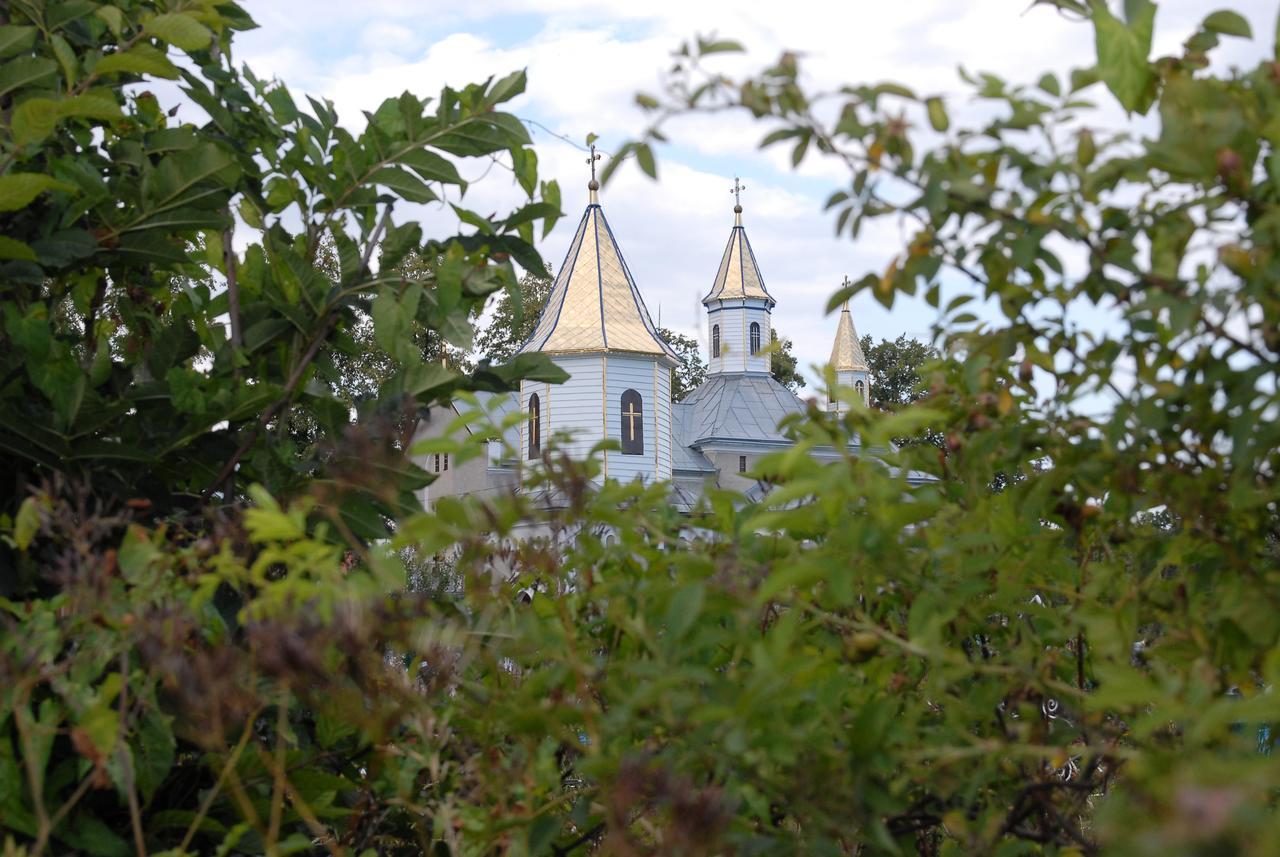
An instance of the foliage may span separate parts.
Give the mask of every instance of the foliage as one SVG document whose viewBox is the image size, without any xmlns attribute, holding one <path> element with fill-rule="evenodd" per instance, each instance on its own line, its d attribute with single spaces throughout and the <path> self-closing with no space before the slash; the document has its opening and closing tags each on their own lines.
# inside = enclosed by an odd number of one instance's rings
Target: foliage
<svg viewBox="0 0 1280 857">
<path fill-rule="evenodd" d="M 680 365 L 672 369 L 672 384 L 671 393 L 672 401 L 678 402 L 703 383 L 706 376 L 707 368 L 703 355 L 703 347 L 696 339 L 676 333 L 666 328 L 658 328 L 658 335 L 676 351 L 680 358 Z"/>
<path fill-rule="evenodd" d="M 798 362 L 792 351 L 793 345 L 792 341 L 784 336 L 780 337 L 775 329 L 770 328 L 770 371 L 773 378 L 793 393 L 807 384 L 803 376 L 797 369 Z"/>
<path fill-rule="evenodd" d="M 1121 18 L 1100 1 L 1050 0 L 1093 27 L 1097 57 L 1065 78 L 1046 73 L 1029 86 L 965 72 L 980 109 L 893 83 L 851 85 L 827 92 L 805 91 L 795 54 L 744 80 L 724 74 L 714 55 L 735 45 L 703 41 L 681 49 L 662 95 L 639 97 L 654 122 L 624 153 L 656 150 L 668 119 L 694 111 L 745 111 L 771 124 L 762 146 L 788 145 L 793 162 L 833 156 L 850 174 L 828 199 L 839 234 L 856 238 L 870 218 L 896 217 L 909 237 L 889 265 L 831 296 L 832 309 L 864 289 L 888 307 L 901 295 L 920 295 L 939 311 L 936 339 L 957 361 L 932 371 L 926 397 L 887 416 L 853 410 L 851 420 L 907 437 L 923 426 L 939 426 L 949 454 L 912 446 L 901 457 L 941 480 L 889 502 L 901 524 L 918 524 L 885 551 L 861 524 L 880 515 L 876 499 L 846 498 L 839 523 L 871 539 L 847 543 L 850 578 L 813 571 L 826 585 L 819 603 L 845 586 L 847 615 L 882 642 L 894 634 L 920 658 L 912 669 L 866 673 L 888 703 L 883 733 L 903 737 L 882 770 L 889 777 L 851 797 L 851 813 L 884 820 L 899 847 L 954 853 L 1096 850 L 1149 854 L 1267 853 L 1278 829 L 1274 802 L 1280 771 L 1269 757 L 1276 711 L 1277 471 L 1280 459 L 1277 388 L 1280 224 L 1275 214 L 1280 185 L 1278 55 L 1250 69 L 1216 72 L 1209 59 L 1224 38 L 1251 38 L 1250 23 L 1229 9 L 1209 14 L 1173 55 L 1150 58 L 1157 7 L 1148 0 L 1127 1 Z M 1108 129 L 1098 101 L 1111 99 L 1150 122 Z M 832 483 L 810 513 L 817 539 L 844 539 L 818 510 L 841 489 Z M 877 823 L 855 823 L 873 849 Z M 1151 525 L 1157 513 L 1167 513 L 1177 527 Z M 787 483 L 775 497 L 796 497 L 801 488 Z M 1081 314 L 1104 321 L 1082 330 Z"/>
<path fill-rule="evenodd" d="M 5 561 L 17 566 L 0 607 L 0 821 L 12 852 L 615 854 L 1267 854 L 1280 831 L 1273 740 L 1280 672 L 1277 369 L 1280 354 L 1274 138 L 1280 110 L 1273 63 L 1218 76 L 1204 65 L 1219 38 L 1248 30 L 1228 12 L 1210 15 L 1177 56 L 1148 59 L 1153 6 L 1136 0 L 1122 22 L 1097 3 L 1056 0 L 1093 23 L 1100 57 L 1068 85 L 1048 75 L 1032 89 L 972 76 L 977 94 L 997 108 L 969 128 L 946 100 L 884 83 L 806 94 L 794 55 L 743 81 L 706 66 L 733 43 L 704 40 L 683 50 L 656 119 L 702 109 L 747 110 L 774 123 L 764 142 L 840 158 L 852 175 L 831 201 L 843 234 L 870 218 L 896 215 L 919 228 L 888 269 L 859 281 L 883 302 L 918 292 L 939 306 L 938 341 L 958 359 L 931 370 L 928 396 L 893 413 L 855 407 L 839 418 L 815 406 L 786 424 L 797 445 L 761 458 L 754 474 L 773 489 L 758 505 L 715 489 L 685 518 L 665 487 L 602 481 L 599 457 L 575 463 L 548 449 L 523 492 L 439 500 L 429 513 L 409 504 L 404 413 L 550 372 L 525 360 L 464 375 L 423 360 L 407 332 L 414 321 L 460 348 L 470 343 L 469 312 L 515 278 L 508 258 L 534 271 L 533 225 L 558 213 L 518 123 L 499 106 L 523 85 L 519 76 L 442 94 L 431 110 L 411 95 L 387 101 L 357 138 L 319 101 L 302 114 L 282 90 L 232 68 L 230 33 L 250 23 L 232 3 L 10 5 L 0 44 L 9 125 L 3 131 L 3 449 L 15 496 L 4 509 Z M 455 158 L 501 152 L 536 202 L 499 221 L 456 208 L 470 232 L 432 239 L 390 217 L 394 201 L 457 193 Z M 355 413 L 333 398 L 325 352 L 347 347 L 358 294 L 371 294 L 375 342 L 401 365 Z M 1095 77 L 1132 111 L 1158 110 L 1159 128 L 1150 140 L 1087 128 Z M 173 74 L 212 119 L 203 127 L 175 124 L 138 83 Z M 453 435 L 418 447 L 468 461 L 505 428 L 472 410 Z M 863 457 L 927 426 L 941 427 L 950 454 L 925 446 Z M 324 235 L 337 246 L 343 279 L 335 286 L 316 265 Z M 1109 316 L 1107 328 L 1083 333 L 1067 317 L 1081 303 Z M 394 271 L 409 250 L 439 262 L 417 278 Z M 652 175 L 659 135 L 628 148 Z M 294 410 L 316 417 L 304 444 L 290 430 Z M 980 322 L 964 305 L 978 295 L 994 307 Z"/>
<path fill-rule="evenodd" d="M 882 339 L 877 345 L 868 334 L 862 337 L 860 344 L 870 370 L 870 402 L 873 407 L 888 411 L 896 411 L 927 396 L 922 373 L 928 363 L 940 358 L 935 348 L 903 334 L 893 341 Z"/>
<path fill-rule="evenodd" d="M 514 288 L 509 288 L 499 293 L 489 322 L 476 336 L 475 346 L 480 355 L 494 363 L 500 363 L 510 360 L 519 348 L 532 334 L 549 298 L 554 278 L 548 266 L 543 274 L 525 273 Z"/>
<path fill-rule="evenodd" d="M 860 343 L 871 373 L 870 403 L 873 408 L 893 412 L 927 397 L 929 393 L 925 386 L 925 378 L 931 366 L 942 358 L 935 349 L 917 340 L 901 335 L 894 341 L 882 339 L 879 344 L 874 344 L 870 336 L 866 334 Z M 899 445 L 927 443 L 945 449 L 946 437 L 933 427 L 925 426 L 912 437 L 894 437 L 894 442 Z"/>
<path fill-rule="evenodd" d="M 454 208 L 471 234 L 426 238 L 417 223 L 392 219 L 395 201 L 427 202 L 466 191 L 454 160 L 503 152 L 524 158 L 529 140 L 519 120 L 496 109 L 524 88 L 521 73 L 458 91 L 446 90 L 431 106 L 409 94 L 384 102 L 358 138 L 343 129 L 330 106 L 314 100 L 302 111 L 284 87 L 235 70 L 230 59 L 230 36 L 252 23 L 233 3 L 210 3 L 175 12 L 153 3 L 15 7 L 8 22 L 3 77 L 13 114 L 3 138 L 5 173 L 0 179 L 6 299 L 0 349 L 5 385 L 0 391 L 0 439 L 12 479 L 2 510 L 13 515 L 26 485 L 57 471 L 116 496 L 146 498 L 154 516 L 191 508 L 214 497 L 231 501 L 250 482 L 286 495 L 313 478 L 332 480 L 333 496 L 318 512 L 364 539 L 386 533 L 382 520 L 410 506 L 426 475 L 405 461 L 397 437 L 368 435 L 362 439 L 387 460 L 377 491 L 346 484 L 338 444 L 349 424 L 351 399 L 341 398 L 342 355 L 358 351 L 362 309 L 372 321 L 374 340 L 398 366 L 380 385 L 369 413 L 415 412 L 463 388 L 503 389 L 530 365 L 466 377 L 422 358 L 407 335 L 417 325 L 462 348 L 471 345 L 470 313 L 513 276 L 509 257 L 540 265 L 530 243 L 535 221 L 557 216 L 555 207 L 536 200 L 502 221 Z M 175 120 L 139 81 L 177 79 L 184 94 L 211 118 L 203 127 Z M 301 423 L 319 426 L 327 442 L 288 429 Z M 402 268 L 411 253 L 439 264 L 411 271 Z M 166 52 L 184 55 L 182 68 Z"/>
<path fill-rule="evenodd" d="M 541 266 L 532 244 L 536 224 L 548 229 L 559 215 L 555 184 L 540 182 L 524 125 L 500 108 L 525 87 L 521 72 L 422 100 L 408 93 L 381 104 L 358 137 L 343 129 L 330 104 L 310 99 L 302 110 L 284 87 L 234 67 L 231 38 L 253 23 L 235 3 L 84 2 L 7 4 L 0 29 L 0 234 L 3 322 L 0 339 L 0 445 L 6 482 L 0 500 L 0 607 L 5 627 L 0 674 L 0 825 L 37 853 L 51 849 L 104 853 L 180 842 L 187 822 L 201 850 L 232 849 L 247 829 L 197 810 L 200 788 L 227 797 L 211 750 L 227 733 L 248 742 L 253 719 L 238 703 L 259 690 L 217 662 L 220 644 L 284 657 L 281 640 L 256 639 L 246 602 L 285 566 L 259 553 L 223 586 L 215 577 L 235 565 L 252 485 L 260 507 L 304 492 L 311 502 L 288 521 L 314 536 L 306 566 L 334 592 L 372 540 L 389 536 L 389 523 L 419 509 L 415 492 L 431 478 L 407 458 L 407 440 L 424 409 L 466 390 L 510 390 L 522 377 L 563 378 L 547 361 L 533 358 L 467 375 L 427 360 L 412 338 L 416 329 L 459 348 L 470 347 L 472 315 L 490 293 L 514 282 L 512 262 Z M 483 217 L 458 205 L 467 187 L 456 166 L 466 158 L 501 156 L 516 165 L 530 202 L 505 217 Z M 460 233 L 427 237 L 396 205 L 453 199 Z M 364 350 L 367 336 L 389 359 L 352 388 L 341 358 Z M 172 80 L 208 120 L 184 122 L 151 92 Z M 303 828 L 281 833 L 278 805 L 257 847 L 271 850 Z M 271 693 L 282 725 L 290 712 L 286 679 Z M 322 605 L 296 588 L 300 616 Z M 201 734 L 202 715 L 234 717 Z M 196 694 L 205 712 L 185 706 Z"/>
</svg>

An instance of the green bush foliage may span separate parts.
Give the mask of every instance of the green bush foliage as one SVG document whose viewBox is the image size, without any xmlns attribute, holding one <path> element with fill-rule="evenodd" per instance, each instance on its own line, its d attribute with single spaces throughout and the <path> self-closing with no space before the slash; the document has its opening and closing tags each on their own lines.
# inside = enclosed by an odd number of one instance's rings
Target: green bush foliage
<svg viewBox="0 0 1280 857">
<path fill-rule="evenodd" d="M 1280 771 L 1270 753 L 1278 704 L 1277 419 L 1279 65 L 1210 74 L 1206 57 L 1221 38 L 1249 36 L 1249 24 L 1229 11 L 1211 14 L 1176 56 L 1149 59 L 1154 5 L 1055 2 L 1096 28 L 1098 63 L 1029 89 L 983 75 L 970 78 L 989 114 L 970 129 L 946 102 L 887 83 L 806 94 L 793 56 L 743 81 L 714 68 L 728 42 L 699 42 L 682 50 L 650 133 L 628 147 L 651 174 L 665 117 L 705 109 L 744 109 L 775 124 L 764 143 L 790 142 L 794 158 L 838 156 L 852 173 L 830 201 L 842 233 L 872 217 L 899 216 L 919 227 L 892 265 L 831 300 L 868 288 L 885 304 L 918 291 L 939 308 L 938 341 L 950 358 L 923 368 L 925 397 L 890 414 L 856 406 L 840 419 L 815 408 L 788 423 L 796 445 L 759 461 L 771 494 L 755 506 L 715 489 L 691 518 L 673 511 L 665 486 L 594 484 L 600 465 L 549 456 L 522 493 L 416 506 L 413 491 L 430 479 L 407 459 L 415 422 L 438 402 L 556 372 L 529 358 L 464 374 L 424 361 L 405 330 L 431 330 L 458 348 L 470 344 L 470 311 L 498 288 L 519 288 L 510 261 L 541 271 L 531 241 L 560 214 L 519 122 L 500 108 L 525 85 L 519 73 L 422 101 L 409 94 L 382 104 L 356 136 L 321 101 L 302 112 L 283 87 L 234 67 L 230 37 L 252 23 L 232 2 L 14 2 L 0 28 L 2 303 L 0 437 L 6 482 L 0 638 L 0 819 L 6 853 L 859 854 L 1270 854 L 1280 831 L 1274 804 Z M 509 161 L 530 203 L 501 219 L 464 210 L 458 159 L 499 155 Z M 379 392 L 352 409 L 336 395 L 362 318 L 395 366 Z M 1159 114 L 1151 140 L 1089 127 L 1104 85 L 1126 110 Z M 441 199 L 456 206 L 460 234 L 428 237 L 398 205 Z M 470 428 L 418 450 L 476 457 L 496 428 L 478 414 Z M 174 79 L 207 116 L 181 122 L 145 86 Z M 1104 329 L 1082 333 L 1069 316 L 1082 305 L 1108 314 Z M 848 453 L 823 466 L 812 449 L 847 450 L 854 437 L 883 456 Z M 928 430 L 945 442 L 890 450 L 889 441 Z M 321 258 L 324 241 L 335 245 L 339 275 Z M 548 538 L 514 537 L 531 520 Z M 963 304 L 985 297 L 982 320 Z M 909 486 L 908 469 L 936 479 Z"/>
</svg>

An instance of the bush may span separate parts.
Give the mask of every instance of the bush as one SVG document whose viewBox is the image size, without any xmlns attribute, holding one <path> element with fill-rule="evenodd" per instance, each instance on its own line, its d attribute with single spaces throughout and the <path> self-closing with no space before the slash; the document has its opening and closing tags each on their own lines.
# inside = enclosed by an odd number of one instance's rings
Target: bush
<svg viewBox="0 0 1280 857">
<path fill-rule="evenodd" d="M 765 141 L 843 158 L 853 175 L 831 199 L 842 231 L 893 213 L 920 225 L 893 265 L 857 284 L 886 303 L 919 290 L 940 309 L 939 343 L 950 358 L 925 370 L 926 397 L 891 414 L 855 407 L 840 419 L 815 409 L 788 423 L 795 446 L 760 460 L 757 474 L 775 487 L 760 505 L 714 489 L 690 519 L 674 512 L 664 486 L 593 484 L 600 464 L 551 457 L 525 493 L 414 506 L 413 490 L 431 478 L 407 461 L 407 440 L 424 409 L 470 390 L 508 390 L 520 377 L 557 377 L 547 362 L 525 360 L 457 375 L 404 346 L 414 324 L 465 348 L 471 310 L 496 288 L 515 287 L 511 258 L 534 270 L 533 225 L 558 217 L 558 190 L 539 181 L 520 123 L 498 108 L 524 86 L 520 74 L 442 95 L 430 106 L 409 95 L 386 102 L 354 137 L 322 102 L 301 113 L 282 87 L 234 70 L 230 36 L 251 24 L 235 5 L 71 4 L 41 13 L 16 3 L 0 36 L 8 116 L 0 181 L 5 282 L 1 436 L 10 483 L 0 646 L 0 817 L 9 851 L 451 853 L 1270 853 L 1280 773 L 1269 755 L 1277 704 L 1277 394 L 1276 65 L 1222 75 L 1205 72 L 1207 51 L 1249 25 L 1228 11 L 1209 16 L 1177 56 L 1148 60 L 1154 5 L 1136 1 L 1122 21 L 1101 5 L 1057 0 L 1096 27 L 1098 64 L 1031 90 L 981 75 L 973 87 L 1000 110 L 975 130 L 952 125 L 947 103 L 889 84 L 806 94 L 791 55 L 752 79 L 730 80 L 712 67 L 725 42 L 701 42 L 684 49 L 656 118 L 704 108 L 748 110 L 776 125 Z M 396 205 L 462 192 L 454 160 L 503 152 L 532 202 L 501 220 L 459 211 L 472 231 L 433 239 L 391 217 Z M 352 410 L 335 397 L 353 326 L 366 311 L 394 368 L 378 394 Z M 1147 141 L 1089 129 L 1085 90 L 1102 82 L 1128 111 L 1159 110 L 1159 134 Z M 201 126 L 177 123 L 136 82 L 173 76 L 210 118 Z M 929 428 L 945 441 L 819 465 L 813 448 L 880 447 Z M 941 292 L 960 276 L 991 306 L 981 321 Z M 1067 318 L 1081 304 L 1102 307 L 1111 323 L 1085 336 Z M 441 445 L 457 457 L 483 454 L 485 428 Z M 337 248 L 339 276 L 328 276 L 317 251 L 326 239 Z M 515 541 L 516 525 L 533 519 L 550 537 Z M 630 147 L 653 172 L 652 134 Z"/>
</svg>

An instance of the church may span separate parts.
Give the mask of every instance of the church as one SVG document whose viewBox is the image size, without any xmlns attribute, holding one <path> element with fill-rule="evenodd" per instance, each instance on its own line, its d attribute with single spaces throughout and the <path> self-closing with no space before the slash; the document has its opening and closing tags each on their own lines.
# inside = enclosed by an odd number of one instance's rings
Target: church
<svg viewBox="0 0 1280 857">
<path fill-rule="evenodd" d="M 708 484 L 741 492 L 747 501 L 758 501 L 768 488 L 750 475 L 757 458 L 791 445 L 777 425 L 787 415 L 805 411 L 805 403 L 771 376 L 768 345 L 775 300 L 767 287 L 743 224 L 743 211 L 735 184 L 734 221 L 717 272 L 703 301 L 710 337 L 706 380 L 680 402 L 671 402 L 672 371 L 679 357 L 658 333 L 603 210 L 594 176 L 589 185 L 589 200 L 534 331 L 517 353 L 543 352 L 570 376 L 563 384 L 524 381 L 518 394 L 481 396 L 481 404 L 501 417 L 518 410 L 523 416 L 505 438 L 488 442 L 488 456 L 451 465 L 447 455 L 431 455 L 419 462 L 437 478 L 423 492 L 426 506 L 439 497 L 506 491 L 520 485 L 523 467 L 536 465 L 553 435 L 571 438 L 558 449 L 582 458 L 600 441 L 613 440 L 618 447 L 603 453 L 602 479 L 669 481 L 674 503 L 685 512 L 694 507 Z M 855 389 L 864 403 L 870 400 L 870 371 L 846 302 L 836 325 L 830 363 L 840 386 Z M 457 415 L 457 407 L 434 415 L 420 430 L 419 438 L 438 436 Z M 813 454 L 835 460 L 838 453 L 818 450 Z M 835 411 L 848 405 L 828 399 L 828 408 Z"/>
</svg>

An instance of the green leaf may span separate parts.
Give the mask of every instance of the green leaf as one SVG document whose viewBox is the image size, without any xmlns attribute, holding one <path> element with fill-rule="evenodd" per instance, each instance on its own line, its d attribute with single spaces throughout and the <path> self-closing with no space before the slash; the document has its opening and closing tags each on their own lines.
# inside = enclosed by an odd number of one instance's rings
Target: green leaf
<svg viewBox="0 0 1280 857">
<path fill-rule="evenodd" d="M 90 233 L 82 229 L 69 229 L 56 232 L 49 236 L 33 241 L 31 246 L 37 254 L 39 263 L 45 267 L 62 267 L 91 255 L 98 250 L 98 243 Z"/>
<path fill-rule="evenodd" d="M 0 26 L 0 58 L 6 58 L 29 50 L 34 44 L 38 30 L 35 26 L 13 25 Z"/>
<path fill-rule="evenodd" d="M 1202 24 L 1203 29 L 1215 33 L 1243 38 L 1252 38 L 1252 32 L 1250 24 L 1242 15 L 1230 10 L 1218 10 L 1207 16 Z"/>
<path fill-rule="evenodd" d="M 370 178 L 370 183 L 380 184 L 394 191 L 407 201 L 421 203 L 431 202 L 439 198 L 424 181 L 405 169 L 395 166 L 387 166 L 376 171 Z"/>
<path fill-rule="evenodd" d="M 79 66 L 76 54 L 66 40 L 59 34 L 54 34 L 50 41 L 59 64 L 61 67 L 69 89 L 75 85 L 79 75 Z"/>
<path fill-rule="evenodd" d="M 56 61 L 41 57 L 20 57 L 0 66 L 0 97 L 19 89 L 49 83 L 56 77 L 59 68 Z"/>
<path fill-rule="evenodd" d="M 703 55 L 728 52 L 740 53 L 744 51 L 743 46 L 739 42 L 732 40 L 726 40 L 704 41 L 700 40 L 698 44 L 699 53 Z"/>
<path fill-rule="evenodd" d="M 54 179 L 50 176 L 32 173 L 11 173 L 0 177 L 0 211 L 12 211 L 25 207 L 42 193 L 51 190 L 75 190 L 72 186 Z"/>
<path fill-rule="evenodd" d="M 209 47 L 212 37 L 212 32 L 192 15 L 184 13 L 167 13 L 156 16 L 145 23 L 144 27 L 147 32 L 185 51 L 196 51 Z"/>
<path fill-rule="evenodd" d="M 170 724 L 170 718 L 156 710 L 148 710 L 137 730 L 135 750 L 134 754 L 137 784 L 145 804 L 150 802 L 156 791 L 166 778 L 175 757 L 176 743 Z"/>
<path fill-rule="evenodd" d="M 218 210 L 189 207 L 180 207 L 154 214 L 124 230 L 122 234 L 145 230 L 167 230 L 173 232 L 189 232 L 199 230 L 223 230 L 230 222 L 229 216 Z"/>
<path fill-rule="evenodd" d="M 70 97 L 58 102 L 60 116 L 67 118 L 84 118 L 104 120 L 111 120 L 124 117 L 119 104 L 108 92 L 99 90 L 84 93 Z"/>
<path fill-rule="evenodd" d="M 17 259 L 36 262 L 36 252 L 27 244 L 7 236 L 0 235 L 0 259 Z"/>
<path fill-rule="evenodd" d="M 1061 91 L 1057 77 L 1051 73 L 1045 73 L 1038 81 L 1037 86 L 1043 91 L 1055 97 L 1059 96 Z"/>
<path fill-rule="evenodd" d="M 943 100 L 939 97 L 931 97 L 926 100 L 926 105 L 930 123 L 934 130 L 941 133 L 947 131 L 949 124 L 949 118 Z"/>
<path fill-rule="evenodd" d="M 140 43 L 126 51 L 107 54 L 94 66 L 93 73 L 99 75 L 125 73 L 145 76 L 149 75 L 165 79 L 177 79 L 180 75 L 176 66 L 166 58 L 164 52 L 149 44 Z"/>
<path fill-rule="evenodd" d="M 170 239 L 167 232 L 163 230 L 149 230 L 144 232 L 134 232 L 123 236 L 114 251 L 122 257 L 137 264 L 166 266 L 183 264 L 191 260 L 182 246 Z"/>
<path fill-rule="evenodd" d="M 14 521 L 14 541 L 19 549 L 25 551 L 29 546 L 39 531 L 41 519 L 40 512 L 40 504 L 36 497 L 32 496 L 25 499 L 20 507 Z"/>
<path fill-rule="evenodd" d="M 122 11 L 118 7 L 107 5 L 100 6 L 94 10 L 94 14 L 105 22 L 114 36 L 118 39 L 121 35 L 124 23 L 124 16 Z"/>
<path fill-rule="evenodd" d="M 11 131 L 15 142 L 20 146 L 24 146 L 39 142 L 51 134 L 60 116 L 58 103 L 48 98 L 30 98 L 14 109 L 11 120 Z"/>
<path fill-rule="evenodd" d="M 1098 75 L 1128 112 L 1145 113 L 1154 96 L 1155 76 L 1148 63 L 1156 8 L 1149 0 L 1136 0 L 1131 20 L 1126 25 L 1112 15 L 1103 0 L 1091 0 L 1094 24 Z"/>
<path fill-rule="evenodd" d="M 694 583 L 683 587 L 672 594 L 671 601 L 666 612 L 664 622 L 667 633 L 673 642 L 682 638 L 692 626 L 701 612 L 705 598 L 705 586 L 700 583 Z"/>
</svg>

